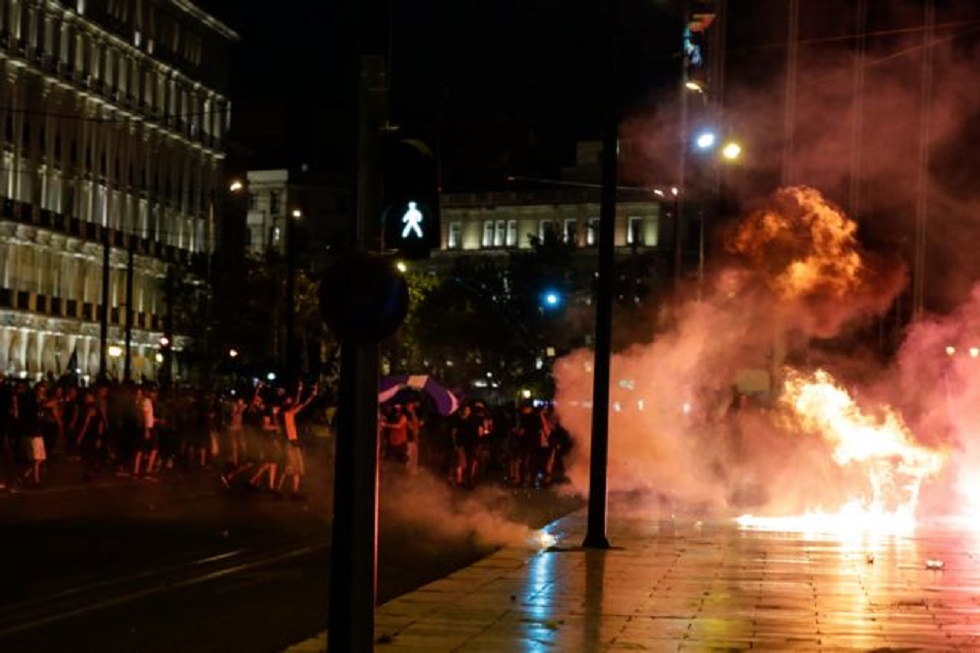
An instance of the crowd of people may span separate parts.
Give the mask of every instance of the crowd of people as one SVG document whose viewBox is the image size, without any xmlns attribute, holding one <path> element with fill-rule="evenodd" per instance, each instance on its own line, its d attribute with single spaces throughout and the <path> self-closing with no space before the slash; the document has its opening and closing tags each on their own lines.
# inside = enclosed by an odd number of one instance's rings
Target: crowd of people
<svg viewBox="0 0 980 653">
<path fill-rule="evenodd" d="M 224 486 L 302 499 L 306 469 L 304 447 L 313 439 L 300 425 L 315 422 L 329 430 L 330 401 L 320 401 L 318 410 L 305 412 L 321 396 L 318 386 L 272 387 L 259 382 L 246 390 L 215 392 L 187 388 L 161 389 L 151 384 L 104 382 L 85 388 L 67 379 L 46 379 L 37 383 L 0 376 L 0 489 L 12 492 L 42 487 L 48 478 L 44 466 L 51 460 L 67 461 L 80 481 L 91 481 L 108 475 L 153 483 L 170 470 L 212 469 Z M 422 396 L 380 406 L 379 433 L 382 456 L 387 468 L 443 475 L 451 486 L 470 489 L 484 483 L 503 483 L 515 487 L 546 487 L 564 477 L 563 460 L 572 443 L 550 406 L 530 404 L 490 407 L 479 401 L 465 402 L 453 415 L 441 416 Z"/>
<path fill-rule="evenodd" d="M 185 388 L 162 391 L 152 384 L 106 382 L 83 388 L 69 379 L 47 379 L 33 384 L 23 379 L 9 379 L 0 373 L 0 489 L 15 491 L 43 487 L 46 478 L 45 463 L 56 458 L 74 463 L 79 479 L 89 481 L 108 474 L 153 482 L 168 470 L 215 469 L 226 487 L 235 482 L 253 490 L 263 488 L 279 494 L 285 485 L 292 496 L 300 499 L 305 466 L 297 417 L 318 395 L 317 385 L 307 391 L 300 382 L 293 393 L 259 383 L 247 393 L 232 391 L 221 393 Z"/>
<path fill-rule="evenodd" d="M 445 418 L 431 412 L 426 413 L 421 402 L 414 401 L 392 402 L 382 407 L 379 423 L 383 459 L 412 473 L 423 467 L 435 473 L 444 473 L 448 483 L 455 487 L 472 489 L 483 483 L 502 483 L 514 487 L 547 487 L 564 478 L 564 459 L 572 444 L 572 440 L 557 418 L 551 404 L 535 405 L 530 402 L 514 405 L 491 407 L 480 401 L 466 402 L 453 414 Z"/>
</svg>

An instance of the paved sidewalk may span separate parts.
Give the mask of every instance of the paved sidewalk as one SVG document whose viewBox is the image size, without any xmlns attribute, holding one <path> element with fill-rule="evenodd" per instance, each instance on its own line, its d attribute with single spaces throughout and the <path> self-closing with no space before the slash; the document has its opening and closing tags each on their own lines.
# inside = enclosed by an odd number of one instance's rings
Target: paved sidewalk
<svg viewBox="0 0 980 653">
<path fill-rule="evenodd" d="M 908 538 L 878 538 L 873 541 L 740 530 L 735 524 L 705 524 L 611 517 L 608 532 L 611 550 L 581 550 L 586 513 L 582 511 L 548 525 L 547 531 L 559 539 L 551 548 L 509 547 L 447 577 L 380 606 L 376 612 L 376 650 L 397 652 L 694 651 L 762 649 L 775 651 L 980 650 L 980 535 L 941 531 Z M 325 651 L 325 634 L 289 648 L 289 653 Z"/>
</svg>

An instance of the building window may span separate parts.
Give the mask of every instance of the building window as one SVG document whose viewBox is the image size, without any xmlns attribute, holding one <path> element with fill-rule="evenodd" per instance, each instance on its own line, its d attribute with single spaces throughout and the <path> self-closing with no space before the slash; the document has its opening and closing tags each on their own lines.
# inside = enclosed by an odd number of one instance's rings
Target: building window
<svg viewBox="0 0 980 653">
<path fill-rule="evenodd" d="M 643 227 L 643 217 L 631 216 L 628 219 L 627 243 L 633 245 L 642 245 L 644 240 Z"/>
<path fill-rule="evenodd" d="M 546 239 L 549 233 L 554 234 L 554 222 L 551 220 L 542 220 L 539 222 L 538 237 L 542 242 Z"/>
<path fill-rule="evenodd" d="M 270 215 L 279 215 L 280 207 L 280 197 L 279 192 L 275 191 L 271 191 L 269 198 L 269 207 Z"/>
<path fill-rule="evenodd" d="M 460 249 L 462 246 L 462 224 L 459 222 L 452 222 L 449 224 L 448 237 L 448 249 Z"/>
<path fill-rule="evenodd" d="M 593 246 L 597 244 L 599 239 L 599 229 L 600 223 L 599 218 L 590 218 L 588 222 L 588 227 L 586 241 L 588 246 Z"/>
<path fill-rule="evenodd" d="M 483 228 L 482 247 L 489 248 L 493 246 L 493 242 L 495 227 L 494 221 L 484 221 Z"/>
<path fill-rule="evenodd" d="M 577 220 L 573 219 L 566 219 L 564 222 L 563 236 L 564 242 L 572 244 L 577 244 Z"/>
<path fill-rule="evenodd" d="M 507 228 L 506 245 L 509 247 L 513 247 L 517 246 L 517 220 L 508 220 L 507 223 Z"/>
<path fill-rule="evenodd" d="M 495 223 L 494 242 L 494 247 L 502 247 L 505 245 L 506 231 L 506 222 L 501 220 Z"/>
</svg>

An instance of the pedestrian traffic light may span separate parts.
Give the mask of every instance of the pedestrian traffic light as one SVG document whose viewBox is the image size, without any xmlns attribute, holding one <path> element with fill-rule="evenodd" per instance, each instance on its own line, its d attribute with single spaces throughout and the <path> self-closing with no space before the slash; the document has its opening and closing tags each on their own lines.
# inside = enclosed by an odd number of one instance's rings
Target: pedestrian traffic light
<svg viewBox="0 0 980 653">
<path fill-rule="evenodd" d="M 440 245 L 440 228 L 438 214 L 438 185 L 435 156 L 430 147 L 422 140 L 402 138 L 385 143 L 383 159 L 384 206 L 382 216 L 385 250 L 398 252 L 401 257 L 408 259 L 428 258 L 431 249 Z"/>
</svg>

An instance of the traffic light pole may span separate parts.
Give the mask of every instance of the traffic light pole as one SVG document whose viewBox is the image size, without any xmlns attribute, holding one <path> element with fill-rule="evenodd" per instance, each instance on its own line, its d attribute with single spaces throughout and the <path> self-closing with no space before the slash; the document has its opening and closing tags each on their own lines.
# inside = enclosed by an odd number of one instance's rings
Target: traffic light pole
<svg viewBox="0 0 980 653">
<path fill-rule="evenodd" d="M 377 344 L 342 343 L 338 404 L 333 514 L 327 649 L 331 651 L 358 653 L 373 651 L 376 583 L 379 472 L 378 467 L 378 434 L 379 348 Z M 380 241 L 380 130 L 386 102 L 385 60 L 380 56 L 362 56 L 359 60 L 357 171 L 357 209 L 353 227 L 356 249 L 361 252 L 376 249 Z"/>
</svg>

